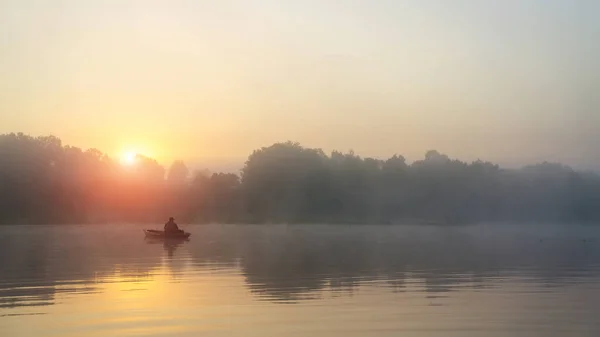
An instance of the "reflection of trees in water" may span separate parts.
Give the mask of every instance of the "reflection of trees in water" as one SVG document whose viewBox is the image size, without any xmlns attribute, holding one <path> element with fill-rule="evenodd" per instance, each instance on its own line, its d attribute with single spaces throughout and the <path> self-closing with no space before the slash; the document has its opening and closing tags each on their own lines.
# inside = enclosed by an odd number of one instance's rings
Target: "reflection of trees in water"
<svg viewBox="0 0 600 337">
<path fill-rule="evenodd" d="M 45 285 L 37 288 L 16 288 L 0 289 L 0 308 L 9 308 L 23 306 L 42 306 L 54 304 L 54 285 L 49 286 Z"/>
<path fill-rule="evenodd" d="M 258 298 L 277 301 L 297 301 L 320 296 L 323 289 L 335 296 L 349 296 L 361 285 L 369 283 L 395 291 L 420 290 L 434 297 L 445 296 L 459 288 L 483 289 L 494 285 L 493 280 L 513 275 L 526 277 L 539 286 L 563 286 L 577 277 L 581 282 L 599 276 L 597 266 L 600 261 L 600 246 L 597 241 L 581 238 L 596 235 L 590 230 L 575 228 L 555 232 L 540 242 L 539 235 L 551 232 L 543 229 L 531 231 L 519 228 L 469 227 L 442 228 L 436 227 L 363 226 L 213 226 L 190 227 L 193 234 L 190 242 L 159 242 L 147 244 L 136 227 L 108 228 L 47 227 L 33 230 L 11 229 L 24 232 L 0 236 L 0 307 L 52 304 L 56 293 L 97 291 L 96 282 L 119 281 L 114 279 L 117 270 L 120 279 L 152 278 L 152 272 L 164 264 L 172 275 L 184 275 L 188 261 L 196 268 L 224 268 L 240 270 L 248 287 Z"/>
<path fill-rule="evenodd" d="M 160 258 L 162 251 L 145 246 L 138 234 L 132 239 L 128 229 L 111 230 L 105 231 L 101 228 L 69 226 L 51 227 L 43 226 L 39 228 L 29 228 L 17 227 L 3 229 L 3 234 L 0 238 L 0 257 L 3 261 L 0 265 L 0 307 L 34 306 L 54 304 L 56 294 L 79 294 L 99 291 L 98 283 L 111 282 L 133 281 L 150 278 L 152 270 L 160 266 Z M 12 230 L 16 233 L 6 233 Z"/>
<path fill-rule="evenodd" d="M 239 257 L 239 265 L 250 289 L 266 299 L 295 300 L 303 299 L 309 294 L 325 289 L 329 291 L 350 293 L 359 285 L 378 280 L 384 280 L 385 286 L 395 291 L 402 291 L 410 280 L 432 296 L 442 296 L 461 287 L 480 289 L 492 286 L 491 280 L 513 272 L 518 276 L 531 277 L 537 281 L 560 286 L 572 280 L 574 270 L 587 270 L 585 277 L 598 277 L 598 270 L 593 268 L 600 260 L 600 246 L 586 244 L 576 237 L 564 238 L 557 234 L 556 240 L 540 243 L 537 237 L 517 228 L 499 230 L 492 227 L 421 228 L 413 227 L 376 226 L 368 228 L 340 226 L 272 226 L 268 227 L 252 226 L 203 227 L 204 240 L 216 240 L 218 248 L 208 249 L 203 244 L 193 245 L 193 249 L 204 247 L 199 251 L 192 252 L 195 259 L 213 259 L 227 264 Z M 218 249 L 220 254 L 210 255 Z"/>
</svg>

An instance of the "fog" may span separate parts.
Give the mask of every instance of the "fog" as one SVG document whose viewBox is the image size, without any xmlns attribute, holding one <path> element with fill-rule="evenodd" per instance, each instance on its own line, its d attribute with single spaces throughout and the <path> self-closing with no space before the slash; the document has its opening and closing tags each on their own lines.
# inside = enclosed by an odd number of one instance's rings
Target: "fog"
<svg viewBox="0 0 600 337">
<path fill-rule="evenodd" d="M 272 0 L 214 2 L 198 1 L 123 1 L 63 0 L 60 5 L 43 1 L 7 0 L 0 2 L 0 45 L 5 46 L 0 56 L 0 133 L 19 131 L 40 135 L 56 134 L 68 143 L 117 155 L 123 147 L 138 146 L 149 151 L 140 151 L 164 163 L 177 159 L 219 167 L 234 161 L 238 170 L 251 150 L 288 139 L 328 152 L 353 150 L 362 155 L 385 159 L 401 152 L 411 163 L 431 149 L 468 162 L 483 158 L 506 167 L 518 167 L 546 160 L 563 163 L 577 169 L 599 169 L 600 102 L 596 92 L 600 84 L 600 7 L 597 1 L 477 1 L 473 0 L 353 1 L 308 1 L 283 3 Z"/>
<path fill-rule="evenodd" d="M 479 222 L 596 223 L 600 220 L 600 178 L 598 174 L 578 171 L 559 163 L 543 162 L 516 169 L 507 169 L 486 161 L 463 162 L 433 150 L 428 151 L 423 159 L 408 164 L 402 155 L 379 159 L 334 151 L 329 154 L 318 148 L 309 148 L 293 142 L 281 142 L 252 151 L 239 174 L 203 170 L 192 171 L 180 159 L 165 167 L 152 158 L 139 155 L 128 163 L 119 163 L 97 149 L 86 150 L 63 144 L 59 138 L 52 136 L 33 137 L 23 134 L 0 135 L 0 222 L 4 224 L 138 222 L 161 222 L 172 216 L 184 223 L 290 223 L 431 224 L 453 225 Z"/>
</svg>

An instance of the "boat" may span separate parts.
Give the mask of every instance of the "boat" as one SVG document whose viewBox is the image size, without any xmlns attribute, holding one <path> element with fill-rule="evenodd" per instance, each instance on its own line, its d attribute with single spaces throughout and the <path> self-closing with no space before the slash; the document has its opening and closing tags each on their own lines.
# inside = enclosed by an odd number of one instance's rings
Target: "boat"
<svg viewBox="0 0 600 337">
<path fill-rule="evenodd" d="M 187 232 L 172 233 L 166 234 L 164 231 L 160 230 L 144 229 L 145 236 L 148 238 L 173 239 L 186 239 L 190 237 L 191 233 Z"/>
</svg>

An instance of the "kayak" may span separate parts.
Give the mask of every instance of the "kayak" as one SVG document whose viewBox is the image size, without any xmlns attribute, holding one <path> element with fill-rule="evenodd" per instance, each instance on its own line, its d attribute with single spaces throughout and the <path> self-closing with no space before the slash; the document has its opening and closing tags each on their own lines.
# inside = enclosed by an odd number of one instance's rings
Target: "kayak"
<svg viewBox="0 0 600 337">
<path fill-rule="evenodd" d="M 143 230 L 145 234 L 146 237 L 153 238 L 166 238 L 171 239 L 169 238 L 180 239 L 187 239 L 192 234 L 187 232 L 171 233 L 167 234 L 163 231 L 159 230 L 154 230 L 148 229 L 150 230 Z"/>
</svg>

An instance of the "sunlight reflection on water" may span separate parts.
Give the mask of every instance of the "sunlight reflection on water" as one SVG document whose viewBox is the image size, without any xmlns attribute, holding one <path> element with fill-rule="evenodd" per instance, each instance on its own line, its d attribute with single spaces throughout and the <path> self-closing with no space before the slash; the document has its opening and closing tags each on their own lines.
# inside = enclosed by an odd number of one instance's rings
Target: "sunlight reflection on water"
<svg viewBox="0 0 600 337">
<path fill-rule="evenodd" d="M 309 336 L 396 336 L 400 334 L 414 336 L 599 336 L 600 326 L 595 314 L 600 308 L 600 231 L 593 227 L 487 226 L 452 227 L 384 226 L 190 226 L 186 229 L 194 234 L 188 242 L 145 241 L 140 225 L 109 225 L 103 226 L 0 226 L 0 336 L 195 336 L 199 334 L 213 336 Z"/>
</svg>

